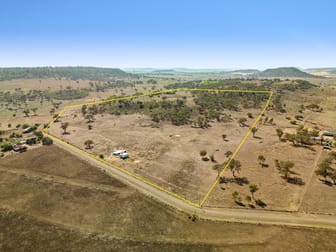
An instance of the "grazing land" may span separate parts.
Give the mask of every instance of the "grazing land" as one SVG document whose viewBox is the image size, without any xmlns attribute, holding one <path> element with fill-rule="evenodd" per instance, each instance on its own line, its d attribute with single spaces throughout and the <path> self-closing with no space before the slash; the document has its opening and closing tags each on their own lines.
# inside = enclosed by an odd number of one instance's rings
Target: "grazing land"
<svg viewBox="0 0 336 252">
<path fill-rule="evenodd" d="M 234 152 L 262 110 L 268 98 L 267 94 L 237 92 L 233 93 L 223 92 L 211 92 L 206 91 L 181 91 L 153 96 L 135 98 L 127 100 L 119 100 L 91 105 L 84 105 L 77 108 L 66 110 L 56 121 L 48 132 L 61 139 L 88 151 L 124 169 L 141 176 L 167 189 L 199 204 L 211 185 L 212 185 L 230 157 L 227 153 Z M 124 148 L 130 154 L 130 158 L 123 160 L 113 155 L 113 151 Z M 67 125 L 66 130 L 62 126 Z"/>
<path fill-rule="evenodd" d="M 225 79 L 221 73 L 176 73 L 126 74 L 119 72 L 111 77 L 109 74 L 77 77 L 81 69 L 73 69 L 76 73 L 62 77 L 41 69 L 28 77 L 11 69 L 0 84 L 0 250 L 43 250 L 50 248 L 59 251 L 63 243 L 68 245 L 69 250 L 120 250 L 125 247 L 137 251 L 147 250 L 174 251 L 270 250 L 279 247 L 284 250 L 334 250 L 335 231 L 329 230 L 231 223 L 203 220 L 196 215 L 182 213 L 113 178 L 110 174 L 53 145 L 52 140 L 42 134 L 44 130 L 130 172 L 134 173 L 198 204 L 215 180 L 219 180 L 202 207 L 218 211 L 238 208 L 248 213 L 251 208 L 255 210 L 314 214 L 336 217 L 335 193 L 336 181 L 335 127 L 336 123 L 336 79 L 304 76 L 300 80 L 290 76 L 279 79 L 258 79 L 255 71 L 248 75 L 250 79 Z M 272 101 L 253 131 L 252 126 L 265 103 L 268 95 L 244 94 L 224 95 L 187 91 L 173 92 L 177 88 L 192 88 L 238 90 L 268 90 L 273 92 Z M 120 102 L 118 98 L 168 90 L 170 93 L 127 99 Z M 115 149 L 125 149 L 130 156 L 123 160 L 111 154 Z M 248 130 L 252 131 L 239 152 L 232 155 Z M 68 109 L 58 117 L 65 107 L 92 102 L 99 103 Z M 98 100 L 117 99 L 101 104 Z M 48 123 L 56 119 L 55 123 L 47 130 Z M 220 173 L 225 165 L 227 170 Z"/>
<path fill-rule="evenodd" d="M 17 156 L 10 156 L 0 160 L 1 173 L 0 180 L 0 200 L 1 204 L 0 217 L 0 238 L 1 250 L 14 250 L 23 249 L 39 251 L 47 250 L 63 250 L 65 243 L 68 250 L 84 250 L 117 251 L 124 249 L 140 251 L 156 250 L 165 251 L 205 251 L 239 250 L 262 251 L 278 248 L 300 250 L 326 250 L 334 248 L 335 231 L 301 228 L 228 223 L 202 220 L 192 221 L 189 216 L 176 211 L 140 193 L 128 186 L 114 179 L 90 165 L 55 146 L 49 146 L 35 149 Z"/>
</svg>

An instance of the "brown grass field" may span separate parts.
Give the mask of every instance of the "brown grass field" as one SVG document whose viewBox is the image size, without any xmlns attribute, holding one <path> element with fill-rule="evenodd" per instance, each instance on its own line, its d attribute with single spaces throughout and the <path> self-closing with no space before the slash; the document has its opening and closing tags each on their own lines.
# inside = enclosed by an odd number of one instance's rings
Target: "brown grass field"
<svg viewBox="0 0 336 252">
<path fill-rule="evenodd" d="M 256 184 L 259 188 L 255 195 L 267 205 L 265 209 L 273 210 L 292 211 L 301 211 L 315 213 L 336 214 L 335 201 L 331 199 L 335 198 L 335 186 L 327 186 L 321 182 L 314 172 L 317 168 L 317 165 L 327 156 L 328 151 L 322 149 L 321 145 L 315 145 L 311 148 L 295 147 L 290 142 L 280 142 L 276 133 L 275 128 L 281 128 L 286 132 L 295 132 L 297 126 L 291 124 L 287 117 L 294 119 L 301 103 L 306 105 L 312 103 L 320 104 L 323 108 L 323 112 L 304 111 L 304 121 L 298 121 L 298 125 L 303 125 L 311 129 L 317 126 L 321 132 L 328 131 L 335 131 L 336 115 L 334 112 L 336 107 L 336 93 L 333 87 L 325 87 L 318 90 L 314 90 L 306 92 L 298 92 L 293 95 L 286 95 L 286 102 L 287 113 L 283 114 L 272 111 L 268 111 L 264 117 L 274 118 L 274 125 L 265 124 L 259 124 L 256 138 L 250 136 L 236 157 L 242 164 L 240 176 L 248 179 L 249 184 L 223 183 L 218 185 L 206 204 L 213 207 L 228 207 L 232 208 L 239 207 L 234 201 L 232 197 L 232 192 L 237 191 L 243 200 L 244 207 L 249 207 L 245 197 L 250 195 L 249 186 L 251 184 Z M 288 183 L 282 178 L 275 166 L 275 159 L 292 161 L 296 164 L 293 169 L 295 173 L 292 177 L 300 177 L 305 185 L 297 185 Z M 257 159 L 258 155 L 265 155 L 267 167 L 262 168 Z M 225 171 L 225 177 L 232 178 L 230 171 Z"/>
<path fill-rule="evenodd" d="M 118 251 L 122 250 L 135 251 L 266 251 L 272 250 L 325 251 L 335 249 L 334 240 L 336 236 L 335 231 L 313 229 L 216 222 L 201 220 L 193 222 L 186 215 L 176 212 L 168 207 L 146 196 L 110 177 L 83 161 L 54 146 L 37 148 L 20 155 L 14 155 L 0 160 L 1 173 L 0 180 L 0 247 L 2 251 L 18 250 L 43 251 L 48 250 L 57 251 L 61 250 L 84 251 Z"/>
<path fill-rule="evenodd" d="M 36 144 L 25 153 L 6 153 L 5 157 L 0 159 L 0 251 L 80 251 L 252 251 L 335 251 L 335 231 L 327 230 L 218 222 L 202 220 L 193 221 L 186 215 L 166 206 L 111 177 L 95 167 L 54 146 L 44 147 Z M 318 164 L 329 155 L 320 145 L 314 145 L 309 148 L 295 147 L 289 142 L 279 141 L 275 129 L 280 127 L 286 132 L 295 132 L 299 124 L 309 128 L 318 128 L 321 133 L 325 131 L 336 131 L 336 97 L 335 80 L 315 81 L 320 87 L 304 91 L 286 92 L 282 95 L 287 112 L 282 114 L 269 109 L 262 118 L 274 118 L 274 124 L 258 124 L 257 137 L 250 136 L 235 158 L 242 163 L 239 178 L 246 178 L 247 184 L 243 181 L 242 185 L 232 182 L 233 176 L 228 169 L 223 176 L 232 181 L 218 184 L 205 203 L 205 207 L 234 208 L 250 208 L 245 196 L 250 195 L 249 185 L 256 184 L 259 188 L 254 197 L 266 203 L 264 209 L 336 215 L 335 193 L 336 185 L 325 185 L 314 172 Z M 259 111 L 246 111 L 232 113 L 234 121 L 230 123 L 211 122 L 212 127 L 205 129 L 177 126 L 165 123 L 153 128 L 150 117 L 140 114 L 133 114 L 118 116 L 105 114 L 96 116 L 93 128 L 90 132 L 81 116 L 73 117 L 75 113 L 80 115 L 80 111 L 74 109 L 68 111 L 50 130 L 54 134 L 82 148 L 85 140 L 92 139 L 95 143 L 92 152 L 96 154 L 104 153 L 105 159 L 198 203 L 218 174 L 211 168 L 215 163 L 201 161 L 199 152 L 204 149 L 215 157 L 218 164 L 227 160 L 224 154 L 227 150 L 233 151 L 249 128 L 239 126 L 236 119 L 252 112 L 255 117 Z M 51 88 L 57 90 L 60 86 L 87 87 L 90 81 L 49 80 L 17 80 L 0 82 L 0 91 L 13 90 L 18 87 L 26 90 Z M 12 112 L 0 108 L 1 129 L 7 129 L 8 122 L 13 125 L 27 123 L 49 123 L 52 118 L 49 112 L 52 105 L 47 102 L 42 106 L 28 102 L 28 107 L 38 106 L 37 116 L 24 117 L 23 112 L 18 112 L 16 117 L 12 117 Z M 115 95 L 130 95 L 136 92 L 134 88 L 108 90 L 104 93 L 90 92 L 89 96 L 79 100 L 63 101 L 56 113 L 68 105 L 100 100 Z M 304 184 L 297 185 L 286 182 L 275 167 L 275 159 L 294 161 L 294 176 L 301 178 Z M 298 113 L 301 104 L 307 105 L 315 102 L 323 107 L 323 112 L 303 111 L 304 119 L 295 125 L 290 123 Z M 130 154 L 129 160 L 121 160 L 110 155 L 115 148 L 125 148 Z M 238 191 L 245 206 L 240 206 L 235 203 L 232 196 L 233 191 Z M 62 135 L 61 121 L 68 121 L 70 135 Z M 137 85 L 137 92 L 149 93 L 151 85 Z M 262 168 L 256 159 L 260 154 L 264 155 L 268 166 Z M 173 81 L 163 80 L 158 89 Z M 222 134 L 227 134 L 227 141 L 223 141 Z"/>
<path fill-rule="evenodd" d="M 228 123 L 218 122 L 212 122 L 210 127 L 205 129 L 199 128 L 193 128 L 189 125 L 175 126 L 168 122 L 164 122 L 154 127 L 150 117 L 140 113 L 119 116 L 106 113 L 96 116 L 92 131 L 88 129 L 87 121 L 82 117 L 80 108 L 68 109 L 61 117 L 59 121 L 53 124 L 49 131 L 53 135 L 79 147 L 85 149 L 84 142 L 89 139 L 94 141 L 94 147 L 88 150 L 96 155 L 103 154 L 106 160 L 118 166 L 141 176 L 165 188 L 199 204 L 216 178 L 219 173 L 211 168 L 216 164 L 222 164 L 228 159 L 224 154 L 228 151 L 234 151 L 248 131 L 248 127 L 240 127 L 237 121 L 240 117 L 245 117 L 249 111 L 255 118 L 247 120 L 247 124 L 252 124 L 261 109 L 234 111 L 222 111 L 232 116 L 233 121 Z M 130 159 L 122 160 L 111 153 L 117 149 L 126 149 L 130 155 Z M 208 157 L 213 155 L 216 161 L 201 161 L 200 150 L 206 150 Z M 64 134 L 60 126 L 62 122 L 68 122 L 69 126 L 67 130 L 68 134 Z M 226 141 L 222 139 L 222 134 L 228 135 Z M 180 96 L 186 92 L 177 92 L 176 97 Z"/>
</svg>

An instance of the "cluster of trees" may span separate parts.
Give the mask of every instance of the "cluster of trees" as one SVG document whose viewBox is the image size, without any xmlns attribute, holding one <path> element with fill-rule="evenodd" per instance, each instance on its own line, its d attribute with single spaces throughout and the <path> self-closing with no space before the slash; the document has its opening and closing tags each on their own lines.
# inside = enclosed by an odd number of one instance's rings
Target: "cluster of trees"
<svg viewBox="0 0 336 252">
<path fill-rule="evenodd" d="M 272 106 L 270 107 L 275 108 L 273 109 L 277 112 L 283 113 L 286 113 L 286 109 L 284 107 L 282 103 L 282 98 L 280 94 L 279 94 L 275 96 L 272 101 Z"/>
<path fill-rule="evenodd" d="M 307 90 L 318 86 L 316 85 L 315 85 L 308 81 L 304 80 L 294 80 L 289 83 L 285 83 L 280 86 L 279 89 L 285 91 L 290 91 L 294 92 L 298 90 L 303 90 L 301 91 Z"/>
<path fill-rule="evenodd" d="M 250 195 L 247 195 L 245 198 L 249 207 L 254 208 L 256 208 L 255 207 L 254 203 L 259 206 L 263 208 L 267 205 L 260 199 L 256 199 L 255 197 L 255 193 L 259 190 L 259 187 L 255 184 L 251 184 L 249 187 Z M 241 206 L 245 206 L 245 204 L 243 202 L 242 198 L 237 190 L 232 193 L 232 196 L 236 204 Z"/>
<path fill-rule="evenodd" d="M 168 99 L 168 95 L 171 95 L 175 93 L 168 93 L 160 98 L 162 98 L 162 100 L 143 101 L 134 99 L 128 99 L 108 102 L 103 104 L 88 106 L 84 105 L 82 108 L 82 113 L 84 117 L 87 114 L 108 113 L 118 115 L 125 114 L 142 113 L 150 116 L 154 122 L 169 121 L 175 125 L 183 125 L 188 124 L 194 127 L 206 128 L 210 126 L 211 121 L 216 120 L 219 122 L 230 122 L 233 120 L 231 115 L 223 113 L 224 109 L 239 111 L 244 101 L 252 101 L 259 96 L 252 94 L 197 91 L 192 91 L 193 98 L 196 105 L 192 107 L 187 104 L 187 97 L 185 96 L 175 99 Z M 244 118 L 240 124 L 242 124 L 248 119 Z M 259 99 L 260 95 L 258 99 L 259 103 L 263 98 Z M 149 97 L 151 98 L 155 95 Z M 253 117 L 250 113 L 249 115 Z"/>
<path fill-rule="evenodd" d="M 136 84 L 143 84 L 143 82 L 141 81 L 128 81 L 121 79 L 117 79 L 119 80 L 110 80 L 102 82 L 103 81 L 94 81 L 96 82 L 90 81 L 89 83 L 90 91 L 101 92 L 105 92 L 105 90 L 110 89 L 116 89 L 117 93 L 119 87 L 122 94 L 123 92 L 123 88 L 131 87 L 135 88 Z"/>
<path fill-rule="evenodd" d="M 336 168 L 332 167 L 336 164 L 336 152 L 332 152 L 328 155 L 330 156 L 324 160 L 318 165 L 318 169 L 315 171 L 316 175 L 323 177 L 323 182 L 327 184 L 330 184 L 329 180 L 331 180 L 335 186 L 336 184 Z"/>
<path fill-rule="evenodd" d="M 31 145 L 38 144 L 36 143 L 42 142 L 43 145 L 49 145 L 53 143 L 53 141 L 51 138 L 43 136 L 43 134 L 41 131 L 37 131 L 37 130 L 36 126 L 30 126 L 33 130 L 34 137 L 32 137 L 26 140 L 26 144 Z M 17 132 L 12 132 L 10 136 L 9 135 L 10 139 L 6 138 L 5 139 L 1 138 L 0 137 L 0 142 L 3 142 L 3 140 L 5 140 L 4 142 L 1 146 L 1 151 L 5 152 L 10 151 L 13 149 L 13 145 L 19 143 L 20 139 L 22 136 L 22 134 L 18 134 Z M 1 131 L 0 134 L 1 135 L 5 134 L 5 132 Z M 22 125 L 22 129 L 23 128 L 27 127 L 27 125 Z M 17 129 L 19 128 L 18 126 Z"/>
<path fill-rule="evenodd" d="M 292 142 L 293 145 L 298 146 L 310 145 L 313 144 L 312 137 L 317 137 L 319 134 L 320 133 L 316 130 L 309 131 L 309 130 L 302 125 L 300 125 L 297 129 L 296 133 L 285 133 L 285 135 L 281 129 L 276 129 L 276 132 L 280 140 L 283 135 L 283 133 L 286 140 Z"/>
<path fill-rule="evenodd" d="M 305 108 L 315 112 L 322 112 L 323 110 L 323 109 L 320 105 L 313 103 L 311 104 L 310 104 L 306 106 L 305 107 Z"/>
<path fill-rule="evenodd" d="M 140 112 L 148 115 L 152 118 L 153 122 L 168 121 L 177 126 L 181 125 L 190 124 L 192 115 L 193 109 L 186 104 L 186 100 L 184 99 L 169 100 L 165 99 L 159 101 L 155 100 L 145 102 L 143 101 L 136 101 L 132 99 L 127 100 L 120 100 L 97 105 L 93 105 L 89 107 L 82 107 L 82 115 L 87 114 L 85 113 L 96 115 L 94 114 L 107 112 L 108 113 L 117 115 L 138 113 Z"/>
<path fill-rule="evenodd" d="M 58 90 L 51 93 L 50 94 L 54 99 L 61 100 L 70 100 L 83 98 L 87 96 L 88 96 L 89 93 L 88 90 L 84 89 L 72 89 L 71 86 L 68 86 L 64 89 Z"/>
</svg>

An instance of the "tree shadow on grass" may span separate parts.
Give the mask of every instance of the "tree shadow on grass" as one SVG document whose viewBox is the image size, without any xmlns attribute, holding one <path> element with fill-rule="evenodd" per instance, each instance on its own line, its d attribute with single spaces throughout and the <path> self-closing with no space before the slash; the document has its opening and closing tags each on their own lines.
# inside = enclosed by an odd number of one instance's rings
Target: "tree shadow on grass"
<svg viewBox="0 0 336 252">
<path fill-rule="evenodd" d="M 305 183 L 301 178 L 297 177 L 290 177 L 292 178 L 287 178 L 287 182 L 291 184 L 302 186 L 306 184 Z"/>
<path fill-rule="evenodd" d="M 245 207 L 245 204 L 244 204 L 240 201 L 235 200 L 235 203 L 240 206 Z"/>
<path fill-rule="evenodd" d="M 324 179 L 320 179 L 321 182 L 326 185 L 332 187 L 333 185 L 334 184 L 329 181 Z"/>
<path fill-rule="evenodd" d="M 255 201 L 258 206 L 262 208 L 264 208 L 268 205 L 266 203 L 259 199 L 258 199 Z"/>
<path fill-rule="evenodd" d="M 231 178 L 221 177 L 219 181 L 220 184 L 225 183 L 225 184 L 230 183 L 235 183 L 241 186 L 249 184 L 249 180 L 245 177 L 241 177 Z"/>
</svg>

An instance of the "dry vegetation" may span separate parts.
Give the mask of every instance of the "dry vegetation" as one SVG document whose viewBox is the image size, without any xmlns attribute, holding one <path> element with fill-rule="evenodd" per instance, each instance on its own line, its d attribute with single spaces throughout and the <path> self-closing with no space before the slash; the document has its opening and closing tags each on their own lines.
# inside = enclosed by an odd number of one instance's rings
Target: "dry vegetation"
<svg viewBox="0 0 336 252">
<path fill-rule="evenodd" d="M 54 135 L 81 148 L 98 155 L 103 155 L 105 159 L 125 169 L 140 175 L 166 188 L 198 203 L 206 193 L 208 189 L 215 180 L 221 168 L 228 158 L 226 152 L 235 150 L 248 130 L 248 125 L 252 125 L 261 108 L 244 109 L 239 103 L 239 109 L 222 109 L 216 119 L 209 118 L 205 123 L 198 124 L 200 116 L 199 116 L 190 92 L 178 92 L 177 94 L 166 96 L 150 98 L 139 98 L 131 101 L 136 104 L 149 102 L 165 98 L 164 102 L 174 101 L 185 95 L 185 104 L 189 104 L 193 109 L 191 117 L 185 125 L 174 125 L 174 123 L 180 124 L 186 122 L 178 116 L 172 123 L 164 120 L 156 122 L 153 114 L 147 115 L 146 108 L 142 111 L 122 110 L 117 110 L 116 114 L 125 113 L 120 115 L 115 115 L 107 112 L 109 105 L 103 104 L 104 111 L 87 120 L 89 112 L 83 113 L 83 108 L 71 109 L 65 112 L 58 121 L 51 128 L 49 132 Z M 126 149 L 130 156 L 128 160 L 120 160 L 111 153 L 117 149 Z M 202 160 L 200 152 L 206 150 L 207 161 Z M 239 122 L 239 118 L 246 118 L 243 128 Z M 93 140 L 90 146 L 85 145 L 86 140 Z M 66 132 L 61 126 L 67 124 Z M 96 108 L 99 112 L 101 109 L 98 104 Z M 91 111 L 89 106 L 85 111 Z M 156 116 L 160 112 L 154 112 Z M 229 106 L 234 106 L 231 102 Z M 218 166 L 218 170 L 213 169 Z M 246 115 L 249 113 L 250 118 Z"/>
<path fill-rule="evenodd" d="M 329 186 L 321 182 L 321 178 L 315 174 L 319 164 L 327 157 L 330 151 L 324 150 L 318 141 L 311 141 L 308 145 L 294 144 L 286 139 L 286 132 L 293 135 L 301 124 L 310 131 L 316 131 L 320 135 L 326 131 L 335 132 L 336 115 L 333 111 L 336 107 L 336 93 L 333 87 L 324 87 L 303 92 L 299 91 L 283 95 L 282 103 L 286 110 L 285 114 L 269 109 L 263 118 L 262 122 L 267 118 L 273 118 L 273 123 L 260 123 L 258 127 L 257 138 L 251 136 L 236 157 L 241 162 L 242 166 L 239 176 L 243 181 L 248 182 L 239 184 L 235 181 L 229 180 L 232 176 L 229 170 L 224 174 L 224 178 L 229 178 L 220 183 L 207 203 L 208 206 L 223 207 L 261 207 L 251 198 L 250 185 L 257 185 L 258 189 L 255 193 L 255 198 L 263 201 L 262 207 L 272 210 L 301 211 L 314 213 L 335 214 L 335 205 L 332 199 L 335 195 L 335 185 L 329 184 Z M 290 161 L 294 163 L 289 180 L 284 179 L 276 165 L 276 161 Z M 311 104 L 319 104 L 323 109 L 322 113 L 305 108 Z M 281 142 L 276 131 L 279 127 L 284 132 Z M 261 162 L 257 159 L 261 154 L 266 160 Z M 332 138 L 324 137 L 325 141 L 334 142 Z M 295 117 L 297 114 L 303 116 L 298 121 Z M 238 192 L 238 196 L 232 196 L 234 192 Z M 294 119 L 297 124 L 292 124 Z"/>
<path fill-rule="evenodd" d="M 334 250 L 335 231 L 240 224 L 233 224 L 200 220 L 194 222 L 187 216 L 165 206 L 127 186 L 87 163 L 53 146 L 42 147 L 35 143 L 24 153 L 5 152 L 5 157 L 0 157 L 0 250 L 6 251 L 23 249 L 33 251 L 64 250 L 64 243 L 68 250 L 80 250 L 119 251 L 125 248 L 136 251 L 149 250 L 171 251 L 274 250 Z M 229 80 L 223 84 L 219 81 L 192 81 L 178 83 L 167 87 L 203 85 L 216 88 L 247 88 L 272 89 L 275 93 L 272 105 L 262 118 L 254 137 L 250 136 L 234 160 L 240 164 L 234 174 L 228 169 L 206 203 L 206 207 L 252 208 L 263 208 L 267 210 L 295 211 L 335 215 L 336 207 L 334 199 L 336 187 L 332 179 L 332 173 L 336 168 L 336 161 L 332 160 L 327 182 L 315 172 L 326 159 L 330 158 L 331 151 L 322 149 L 328 140 L 335 144 L 333 137 L 326 137 L 323 146 L 319 142 L 309 140 L 307 144 L 291 138 L 302 124 L 310 132 L 316 131 L 321 136 L 324 131 L 336 132 L 336 92 L 334 79 L 323 80 L 313 80 L 320 86 L 305 88 L 305 82 L 264 80 L 247 81 Z M 247 126 L 251 124 L 261 109 L 242 109 L 238 111 L 221 111 L 232 116 L 232 122 L 221 122 L 209 120 L 210 127 L 195 127 L 195 123 L 176 126 L 166 120 L 154 123 L 150 113 L 105 113 L 95 115 L 92 123 L 83 118 L 81 108 L 67 111 L 50 131 L 84 149 L 86 140 L 93 139 L 93 148 L 87 150 L 98 155 L 103 154 L 105 159 L 155 182 L 198 203 L 218 174 L 217 168 L 228 160 L 227 150 L 233 152 L 248 129 L 239 125 L 239 119 L 245 116 Z M 168 84 L 174 84 L 175 80 L 158 80 L 158 84 L 146 78 L 135 86 L 97 90 L 104 82 L 94 81 L 54 79 L 0 81 L 0 91 L 29 92 L 33 89 L 55 91 L 64 90 L 68 85 L 73 89 L 91 89 L 86 97 L 74 100 L 61 100 L 57 109 L 53 104 L 56 100 L 40 102 L 27 100 L 20 105 L 13 103 L 0 102 L 1 140 L 12 144 L 34 134 L 27 135 L 22 133 L 24 124 L 37 125 L 37 131 L 65 106 L 117 96 L 122 96 L 159 90 Z M 125 148 L 131 157 L 124 161 L 110 155 L 115 148 Z M 294 162 L 286 179 L 276 160 Z M 187 106 L 195 106 L 190 94 L 182 93 L 179 97 L 187 96 L 186 102 Z M 202 161 L 201 150 L 205 150 L 208 158 L 214 157 L 215 161 Z M 28 117 L 22 111 L 38 107 L 36 115 L 31 111 Z M 65 122 L 69 123 L 64 136 L 61 124 Z M 281 129 L 283 133 L 279 140 L 276 129 Z M 138 79 L 127 79 L 128 82 L 137 83 Z M 13 133 L 24 136 L 11 137 Z M 154 97 L 158 102 L 163 97 Z M 252 113 L 249 119 L 248 112 Z"/>
<path fill-rule="evenodd" d="M 179 213 L 137 192 L 133 189 L 113 179 L 84 162 L 56 147 L 51 146 L 38 148 L 15 157 L 10 157 L 0 160 L 1 171 L 0 182 L 0 200 L 1 204 L 0 217 L 0 248 L 5 251 L 14 250 L 29 250 L 33 251 L 58 250 L 88 251 L 92 250 L 107 251 L 118 251 L 126 249 L 132 251 L 208 251 L 237 250 L 262 251 L 276 248 L 296 250 L 325 250 L 333 248 L 336 235 L 335 231 L 290 228 L 269 226 L 215 222 L 199 220 L 195 222 L 191 221 L 186 215 Z"/>
</svg>

